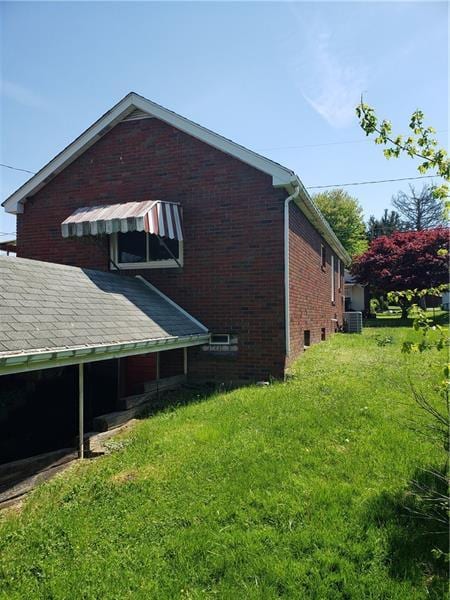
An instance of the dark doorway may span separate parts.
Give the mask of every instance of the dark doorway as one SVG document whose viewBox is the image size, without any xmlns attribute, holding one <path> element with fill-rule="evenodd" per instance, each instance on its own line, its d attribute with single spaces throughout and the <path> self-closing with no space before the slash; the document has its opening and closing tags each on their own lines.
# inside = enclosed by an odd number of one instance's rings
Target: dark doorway
<svg viewBox="0 0 450 600">
<path fill-rule="evenodd" d="M 113 359 L 84 364 L 85 374 L 85 407 L 84 411 L 85 419 L 85 431 L 92 431 L 92 421 L 94 417 L 118 410 L 118 359 Z"/>
<path fill-rule="evenodd" d="M 25 458 L 59 449 L 75 447 L 78 433 L 78 365 L 72 365 L 16 374 L 0 376 L 0 464 Z M 106 360 L 85 364 L 85 385 L 84 428 L 86 432 L 92 431 L 93 417 L 117 410 L 118 404 L 118 360 Z"/>
<path fill-rule="evenodd" d="M 73 446 L 78 426 L 78 391 L 77 366 L 68 366 L 10 375 L 0 376 L 0 464 L 61 448 Z"/>
</svg>

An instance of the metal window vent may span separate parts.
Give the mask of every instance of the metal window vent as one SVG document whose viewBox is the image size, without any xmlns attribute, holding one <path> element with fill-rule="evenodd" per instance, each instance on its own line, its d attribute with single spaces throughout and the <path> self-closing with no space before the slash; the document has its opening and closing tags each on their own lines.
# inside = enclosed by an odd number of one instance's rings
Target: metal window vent
<svg viewBox="0 0 450 600">
<path fill-rule="evenodd" d="M 137 109 L 134 109 L 128 116 L 123 119 L 123 121 L 131 121 L 143 119 L 153 118 L 153 116 L 141 110 Z"/>
<path fill-rule="evenodd" d="M 345 327 L 346 332 L 351 333 L 362 333 L 362 312 L 358 311 L 353 311 L 351 312 L 344 312 L 343 316 Z"/>
</svg>

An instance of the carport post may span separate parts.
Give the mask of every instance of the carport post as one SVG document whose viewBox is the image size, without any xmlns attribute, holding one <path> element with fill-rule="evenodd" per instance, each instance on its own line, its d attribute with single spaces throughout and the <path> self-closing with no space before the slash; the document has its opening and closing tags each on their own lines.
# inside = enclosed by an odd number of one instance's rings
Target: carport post
<svg viewBox="0 0 450 600">
<path fill-rule="evenodd" d="M 187 351 L 187 347 L 184 347 L 183 351 L 183 367 L 184 375 L 187 376 L 188 368 Z"/>
<path fill-rule="evenodd" d="M 79 390 L 79 458 L 82 459 L 84 458 L 84 364 L 80 362 L 79 367 L 79 376 L 78 380 L 79 382 L 78 386 Z"/>
</svg>

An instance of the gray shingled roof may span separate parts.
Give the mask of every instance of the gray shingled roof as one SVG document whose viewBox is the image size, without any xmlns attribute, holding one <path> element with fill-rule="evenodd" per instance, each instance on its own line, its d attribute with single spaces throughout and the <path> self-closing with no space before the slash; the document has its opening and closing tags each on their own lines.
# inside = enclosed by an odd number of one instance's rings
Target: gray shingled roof
<svg viewBox="0 0 450 600">
<path fill-rule="evenodd" d="M 0 255 L 0 359 L 18 353 L 30 354 L 50 350 L 100 346 L 141 341 L 172 339 L 188 336 L 206 336 L 206 330 L 197 322 L 137 278 L 117 274 Z"/>
</svg>

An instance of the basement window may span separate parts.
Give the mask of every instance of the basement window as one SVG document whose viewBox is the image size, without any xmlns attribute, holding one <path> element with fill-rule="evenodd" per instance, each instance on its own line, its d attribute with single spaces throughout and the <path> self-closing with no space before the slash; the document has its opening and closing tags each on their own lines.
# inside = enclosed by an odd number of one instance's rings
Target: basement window
<svg viewBox="0 0 450 600">
<path fill-rule="evenodd" d="M 304 330 L 304 349 L 309 348 L 311 343 L 311 341 L 310 330 Z"/>
<path fill-rule="evenodd" d="M 110 250 L 112 259 L 121 269 L 152 268 L 169 268 L 182 266 L 183 262 L 183 242 L 174 239 L 164 238 L 160 238 L 156 235 L 143 232 L 132 232 L 111 234 L 111 246 Z"/>
<path fill-rule="evenodd" d="M 213 345 L 230 345 L 230 335 L 228 334 L 211 334 L 210 339 L 210 344 Z"/>
<path fill-rule="evenodd" d="M 321 328 L 321 341 L 325 341 L 326 339 L 326 330 L 325 328 Z"/>
<path fill-rule="evenodd" d="M 325 270 L 326 266 L 326 249 L 324 245 L 322 243 L 321 245 L 321 266 L 322 270 Z"/>
</svg>

